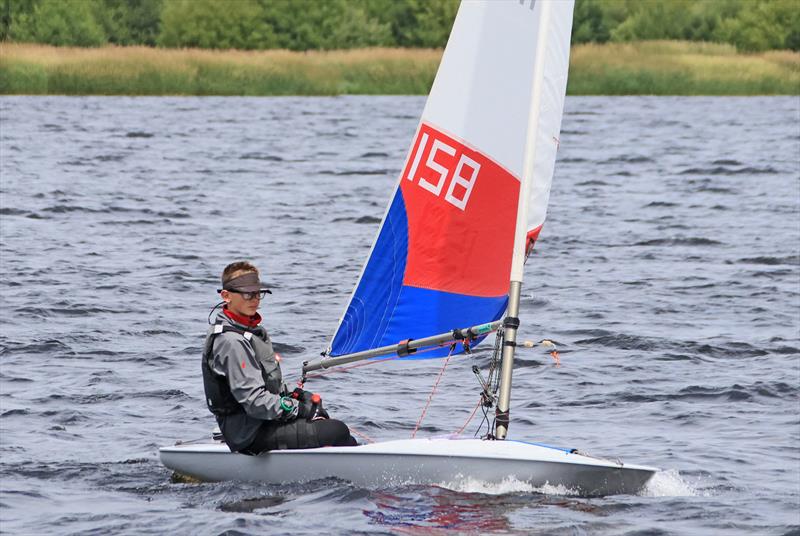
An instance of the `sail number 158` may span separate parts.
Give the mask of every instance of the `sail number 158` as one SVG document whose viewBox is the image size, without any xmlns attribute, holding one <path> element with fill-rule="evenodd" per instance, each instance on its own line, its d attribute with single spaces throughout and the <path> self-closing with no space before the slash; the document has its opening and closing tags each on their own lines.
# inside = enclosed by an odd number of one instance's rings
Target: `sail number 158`
<svg viewBox="0 0 800 536">
<path fill-rule="evenodd" d="M 423 174 L 423 170 L 417 175 L 423 155 L 428 147 L 429 137 L 428 133 L 423 133 L 421 137 L 406 178 L 413 182 L 416 178 L 418 185 L 436 196 L 440 196 L 449 177 L 451 177 L 443 199 L 463 211 L 466 207 L 480 170 L 480 164 L 465 154 L 461 153 L 458 159 L 454 158 L 457 152 L 456 148 L 438 139 L 434 138 L 423 166 L 432 172 Z M 440 154 L 449 155 L 449 165 L 445 165 L 435 159 Z"/>
</svg>

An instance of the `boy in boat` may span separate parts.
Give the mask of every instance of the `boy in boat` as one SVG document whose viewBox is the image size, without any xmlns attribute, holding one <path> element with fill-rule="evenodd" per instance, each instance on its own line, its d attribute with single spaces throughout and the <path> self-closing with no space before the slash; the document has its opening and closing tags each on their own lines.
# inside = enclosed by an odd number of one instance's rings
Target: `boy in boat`
<svg viewBox="0 0 800 536">
<path fill-rule="evenodd" d="M 318 395 L 299 389 L 290 392 L 283 382 L 279 363 L 280 357 L 274 352 L 271 341 L 258 312 L 260 301 L 269 292 L 260 281 L 258 269 L 250 262 L 240 261 L 229 264 L 222 273 L 222 288 L 218 291 L 225 302 L 208 334 L 204 348 L 202 363 L 203 381 L 208 408 L 215 416 L 225 441 L 232 451 L 253 454 L 276 449 L 314 448 L 324 446 L 348 446 L 356 444 L 344 422 L 328 418 Z"/>
</svg>

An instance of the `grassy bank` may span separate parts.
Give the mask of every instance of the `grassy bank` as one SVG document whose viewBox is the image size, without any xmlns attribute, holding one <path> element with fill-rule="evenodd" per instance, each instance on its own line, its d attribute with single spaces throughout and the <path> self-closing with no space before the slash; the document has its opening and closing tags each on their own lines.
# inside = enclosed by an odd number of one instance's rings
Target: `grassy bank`
<svg viewBox="0 0 800 536">
<path fill-rule="evenodd" d="M 143 47 L 59 48 L 45 46 L 2 44 L 0 48 L 0 94 L 133 95 L 319 95 L 358 94 L 424 94 L 428 92 L 441 56 L 441 51 L 404 49 L 370 49 L 306 53 L 281 50 L 261 51 L 218 51 L 194 49 L 159 49 Z"/>
<path fill-rule="evenodd" d="M 142 47 L 84 49 L 0 43 L 0 94 L 133 95 L 327 95 L 350 94 L 427 94 L 442 53 L 438 50 L 402 49 L 371 49 L 323 52 L 258 51 L 218 51 L 191 49 L 157 49 Z M 643 42 L 619 44 L 573 46 L 568 94 L 577 95 L 719 95 L 800 94 L 800 53 L 780 51 L 743 55 L 730 46 L 682 42 Z"/>
<path fill-rule="evenodd" d="M 664 95 L 800 95 L 800 53 L 788 51 L 773 51 L 755 54 L 740 54 L 730 45 L 690 42 L 662 41 L 650 41 L 637 43 L 589 44 L 572 47 L 568 93 L 578 95 L 626 95 L 641 94 Z"/>
</svg>

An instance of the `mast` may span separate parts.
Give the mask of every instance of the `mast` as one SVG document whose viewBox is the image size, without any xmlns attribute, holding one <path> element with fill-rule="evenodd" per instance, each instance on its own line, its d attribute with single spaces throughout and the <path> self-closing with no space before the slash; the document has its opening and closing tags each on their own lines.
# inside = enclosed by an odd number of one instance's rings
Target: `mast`
<svg viewBox="0 0 800 536">
<path fill-rule="evenodd" d="M 504 321 L 504 339 L 500 380 L 499 395 L 496 411 L 496 424 L 495 435 L 497 439 L 505 440 L 510 422 L 510 409 L 511 388 L 517 329 L 519 325 L 519 304 L 522 285 L 527 242 L 528 206 L 533 176 L 539 129 L 541 100 L 544 83 L 544 65 L 548 39 L 551 1 L 540 2 L 541 11 L 534 67 L 533 85 L 531 97 L 521 190 L 519 198 L 515 238 L 512 262 L 507 315 Z"/>
</svg>

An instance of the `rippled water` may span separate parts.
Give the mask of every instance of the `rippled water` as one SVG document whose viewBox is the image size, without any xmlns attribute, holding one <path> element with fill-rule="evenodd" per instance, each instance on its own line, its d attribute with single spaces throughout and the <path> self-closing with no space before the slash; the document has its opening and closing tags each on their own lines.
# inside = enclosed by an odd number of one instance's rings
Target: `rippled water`
<svg viewBox="0 0 800 536">
<path fill-rule="evenodd" d="M 511 437 L 566 446 L 664 468 L 642 495 L 584 499 L 515 482 L 493 487 L 479 482 L 366 490 L 332 479 L 291 486 L 226 483 L 197 485 L 174 483 L 157 458 L 157 447 L 207 435 L 213 423 L 203 404 L 198 356 L 219 273 L 228 261 L 246 256 L 260 265 L 276 291 L 261 311 L 284 356 L 285 375 L 296 377 L 301 362 L 325 348 L 373 239 L 423 106 L 417 97 L 275 98 L 1 98 L 0 221 L 3 302 L 0 335 L 0 529 L 9 533 L 48 534 L 131 532 L 142 534 L 351 533 L 656 534 L 799 534 L 800 520 L 800 104 L 793 98 L 568 98 L 548 221 L 528 267 L 522 309 L 524 339 L 555 338 L 563 353 L 558 369 L 545 353 L 521 353 L 514 377 Z M 309 387 L 323 393 L 330 411 L 373 439 L 408 438 L 442 361 L 381 364 L 316 380 Z M 421 434 L 450 434 L 463 424 L 478 395 L 469 357 L 451 362 Z M 473 361 L 485 365 L 485 349 Z"/>
</svg>

